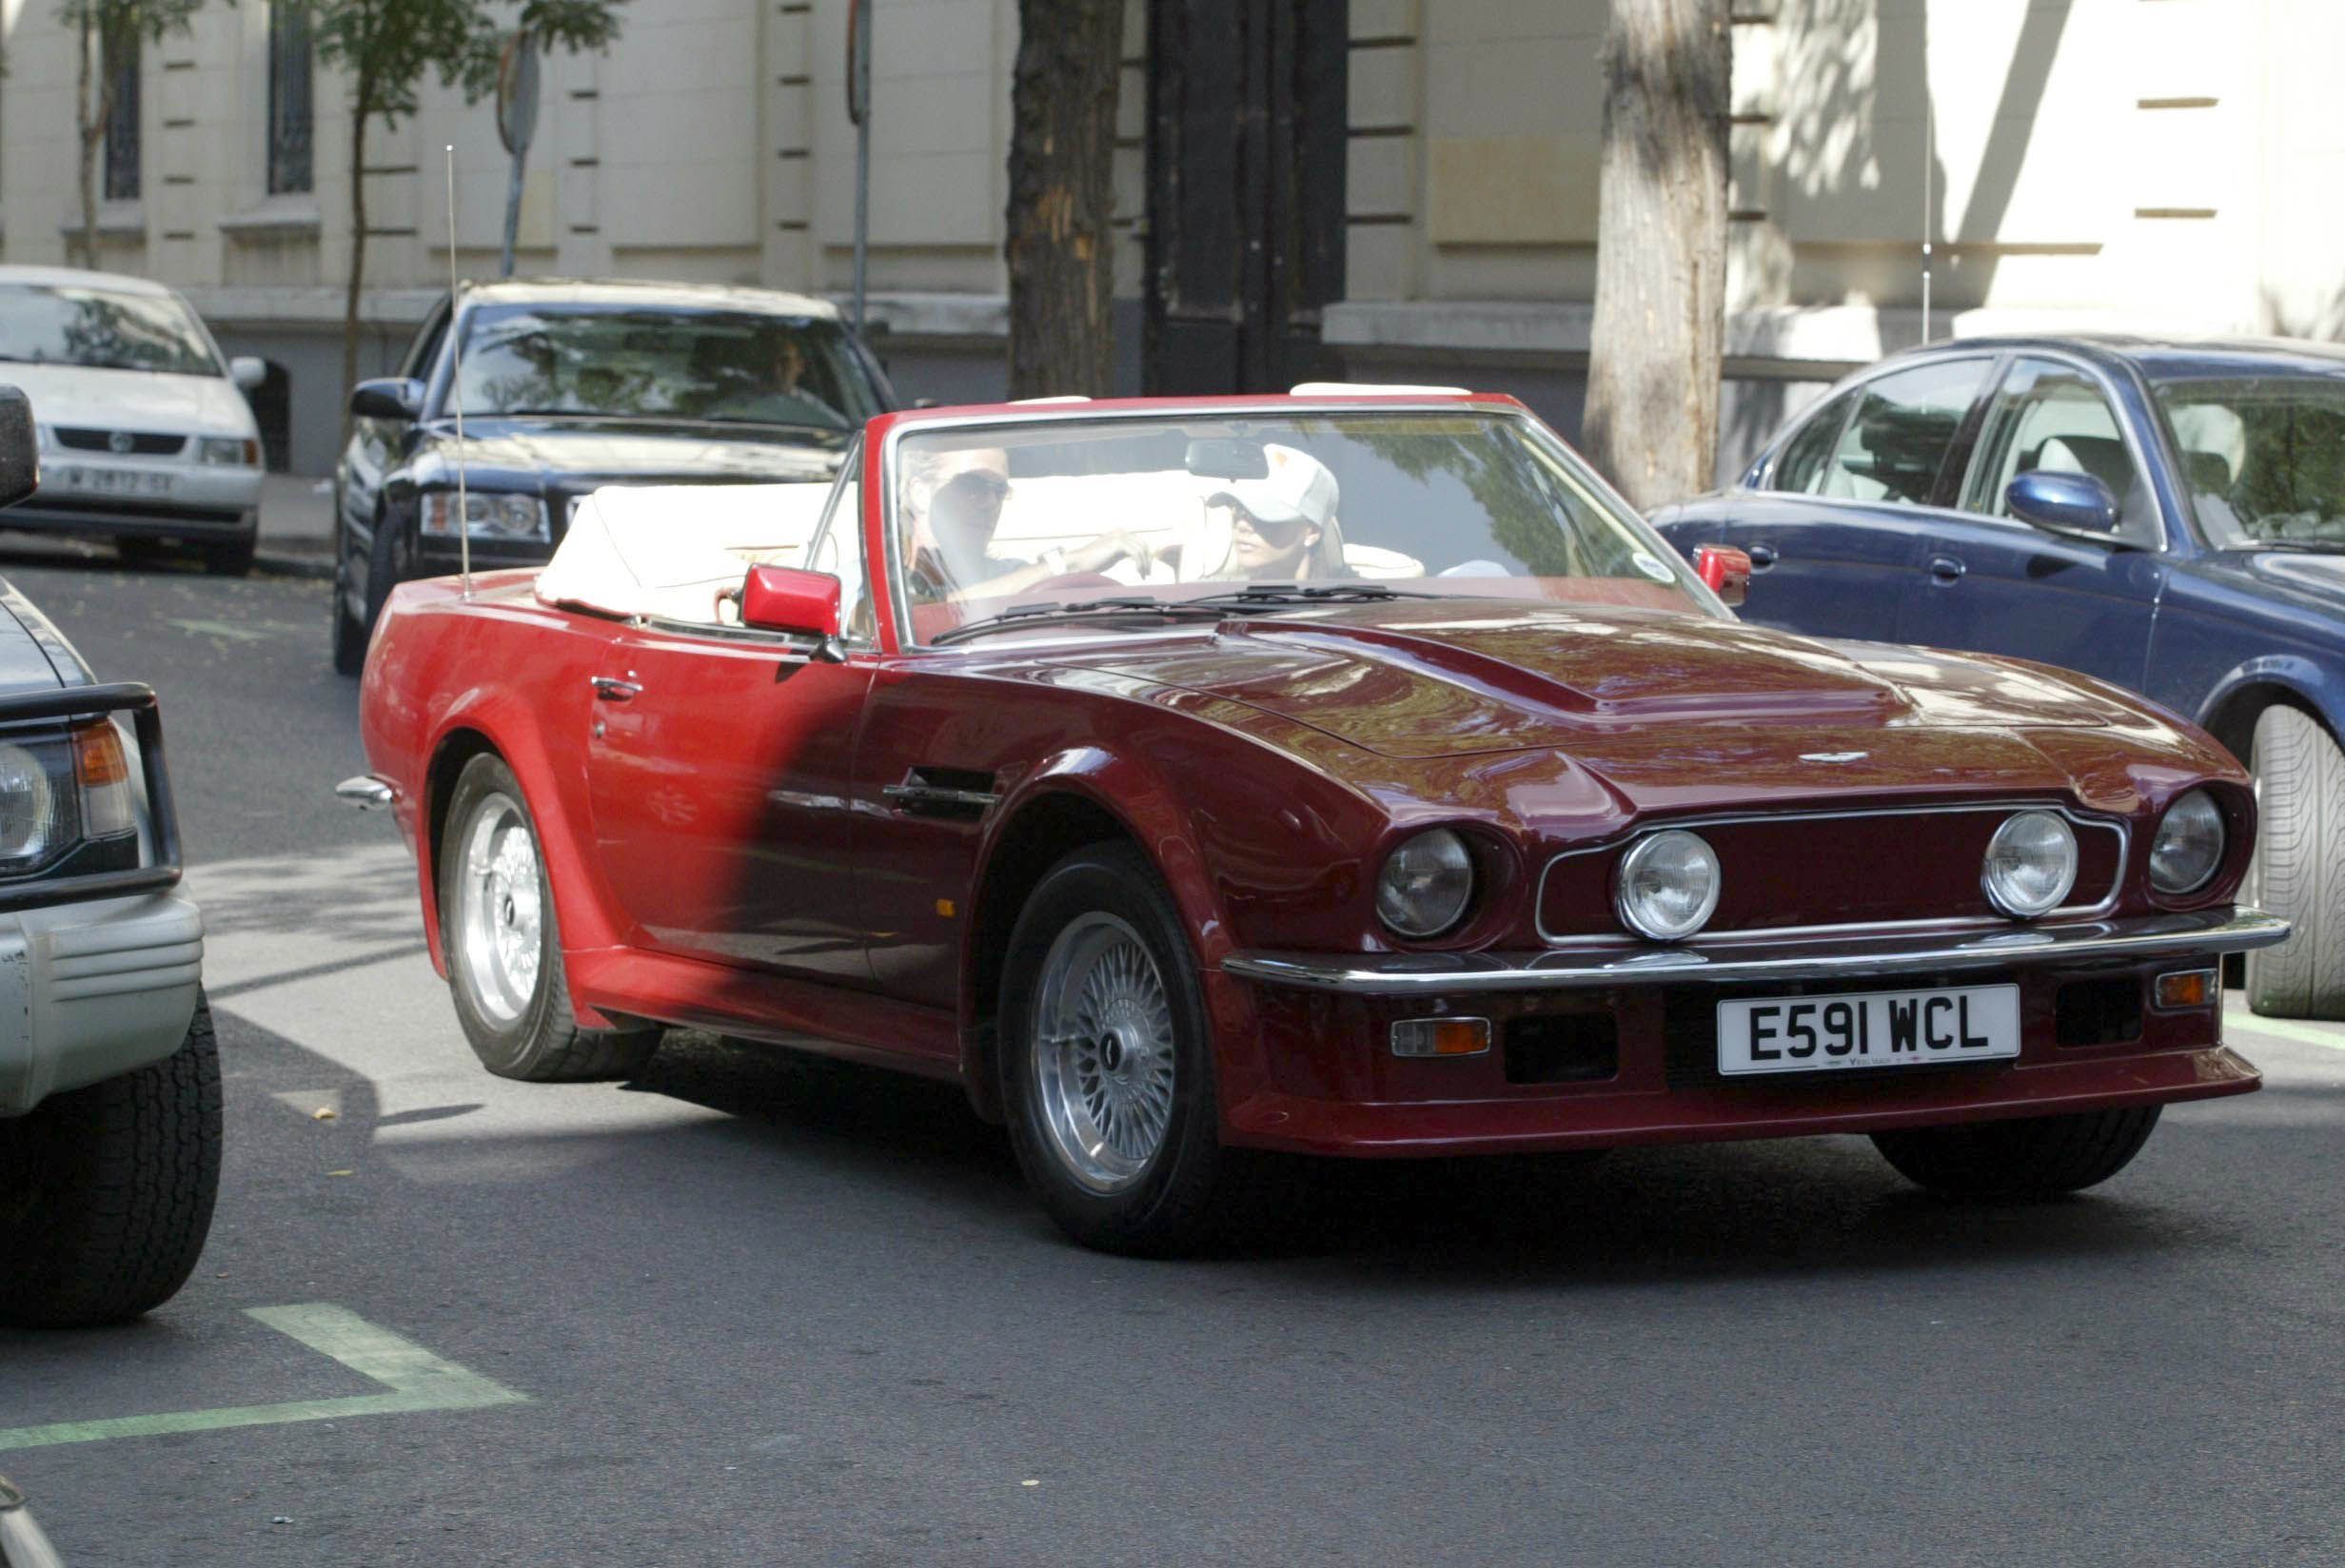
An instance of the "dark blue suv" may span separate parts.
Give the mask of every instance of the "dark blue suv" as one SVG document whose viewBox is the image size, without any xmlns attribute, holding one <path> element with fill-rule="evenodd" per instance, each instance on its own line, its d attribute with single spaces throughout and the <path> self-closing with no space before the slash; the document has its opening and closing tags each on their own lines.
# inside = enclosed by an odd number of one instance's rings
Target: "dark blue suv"
<svg viewBox="0 0 2345 1568">
<path fill-rule="evenodd" d="M 2247 959 L 2250 1003 L 2262 1014 L 2345 1019 L 2345 347 L 2289 342 L 2194 343 L 2096 336 L 1963 340 L 1901 354 L 1853 376 L 1790 423 L 1729 490 L 1663 508 L 1653 519 L 1682 550 L 1717 542 L 1748 551 L 1753 569 L 1745 617 L 1794 631 L 2020 656 L 2100 676 L 2197 720 L 2250 764 L 2257 775 L 2263 822 L 2250 901 L 2296 922 L 2296 937 Z"/>
</svg>

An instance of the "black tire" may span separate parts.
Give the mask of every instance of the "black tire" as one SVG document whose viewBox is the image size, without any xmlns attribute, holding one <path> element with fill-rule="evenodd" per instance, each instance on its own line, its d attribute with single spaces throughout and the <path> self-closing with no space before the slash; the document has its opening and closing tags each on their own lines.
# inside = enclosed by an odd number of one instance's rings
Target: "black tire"
<svg viewBox="0 0 2345 1568">
<path fill-rule="evenodd" d="M 89 1326 L 133 1319 L 171 1298 L 192 1272 L 207 1239 L 216 1200 L 224 1135 L 220 1070 L 210 1013 L 201 995 L 186 1035 L 174 1055 L 136 1071 L 52 1097 L 21 1119 L 0 1120 L 0 1323 L 22 1327 Z"/>
<path fill-rule="evenodd" d="M 154 569 L 168 560 L 171 554 L 170 546 L 161 539 L 139 538 L 125 538 L 114 540 L 118 558 L 125 565 L 142 571 Z"/>
<path fill-rule="evenodd" d="M 2138 1153 L 2158 1123 L 2160 1107 L 2142 1107 L 1873 1133 L 1874 1145 L 1893 1167 L 1919 1186 L 1950 1197 L 1977 1200 L 2018 1200 L 2049 1198 L 2093 1186 L 2118 1173 Z"/>
<path fill-rule="evenodd" d="M 1204 1003 L 1184 925 L 1151 864 L 1128 845 L 1097 845 L 1071 853 L 1045 874 L 1019 913 L 1008 948 L 999 1009 L 1002 1088 L 1014 1148 L 1032 1191 L 1054 1221 L 1077 1243 L 1101 1250 L 1135 1256 L 1170 1256 L 1192 1252 L 1224 1236 L 1252 1160 L 1220 1145 L 1212 1049 Z M 1173 1080 L 1170 1118 L 1153 1154 L 1124 1187 L 1109 1193 L 1092 1189 L 1073 1169 L 1049 1130 L 1035 1049 L 1036 994 L 1046 958 L 1062 931 L 1094 911 L 1113 916 L 1138 937 L 1162 978 L 1172 1028 Z"/>
<path fill-rule="evenodd" d="M 378 621 L 393 588 L 404 579 L 411 564 L 410 549 L 400 519 L 378 513 L 369 550 L 365 609 L 360 640 L 362 648 Z"/>
<path fill-rule="evenodd" d="M 539 1083 L 589 1081 L 629 1077 L 639 1071 L 658 1047 L 661 1033 L 656 1029 L 622 1031 L 581 1029 L 575 1020 L 564 970 L 558 919 L 533 817 L 513 772 L 499 756 L 483 753 L 466 764 L 452 793 L 438 851 L 438 884 L 442 936 L 456 1010 L 468 1042 L 485 1068 L 499 1076 Z M 539 915 L 534 985 L 509 1019 L 498 1017 L 481 998 L 496 993 L 495 982 L 484 975 L 461 931 L 463 908 L 463 846 L 478 814 L 501 802 L 509 802 L 526 833 L 534 859 Z"/>
<path fill-rule="evenodd" d="M 2252 761 L 2259 796 L 2258 837 L 2247 901 L 2292 921 L 2296 929 L 2288 942 L 2246 954 L 2245 980 L 2250 1008 L 2259 1015 L 2288 1018 L 2345 1020 L 2345 753 L 2316 719 L 2296 708 L 2276 705 L 2260 715 L 2254 733 Z"/>
<path fill-rule="evenodd" d="M 331 615 L 332 666 L 337 675 L 355 676 L 362 674 L 369 637 L 368 628 L 363 620 L 349 612 L 347 600 L 347 588 L 342 564 L 338 559 L 333 585 Z"/>
<path fill-rule="evenodd" d="M 211 576 L 241 577 L 248 575 L 253 567 L 257 552 L 257 535 L 238 540 L 202 546 L 201 555 L 206 571 Z"/>
</svg>

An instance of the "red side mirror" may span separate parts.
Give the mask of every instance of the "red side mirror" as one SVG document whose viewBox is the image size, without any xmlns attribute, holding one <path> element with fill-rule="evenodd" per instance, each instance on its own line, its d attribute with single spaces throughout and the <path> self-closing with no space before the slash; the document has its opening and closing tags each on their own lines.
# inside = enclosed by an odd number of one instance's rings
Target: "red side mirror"
<svg viewBox="0 0 2345 1568">
<path fill-rule="evenodd" d="M 1750 557 L 1743 550 L 1721 545 L 1707 544 L 1696 547 L 1693 559 L 1700 578 L 1728 606 L 1738 606 L 1744 602 L 1751 570 Z"/>
<path fill-rule="evenodd" d="M 744 625 L 764 630 L 829 638 L 838 637 L 840 626 L 841 582 L 837 576 L 774 565 L 759 565 L 750 568 L 741 594 L 741 617 Z"/>
</svg>

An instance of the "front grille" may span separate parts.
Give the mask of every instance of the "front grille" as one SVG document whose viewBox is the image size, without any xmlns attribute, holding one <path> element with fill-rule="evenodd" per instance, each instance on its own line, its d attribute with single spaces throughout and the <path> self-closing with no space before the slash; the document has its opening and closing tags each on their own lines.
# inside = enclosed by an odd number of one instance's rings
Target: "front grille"
<svg viewBox="0 0 2345 1568">
<path fill-rule="evenodd" d="M 188 438 L 183 434 L 148 432 L 118 432 L 105 429 L 57 426 L 53 432 L 60 445 L 73 450 L 144 456 L 164 456 L 180 454 L 185 448 Z M 128 450 L 118 451 L 113 442 L 117 435 L 128 435 Z"/>
<path fill-rule="evenodd" d="M 1766 987 L 1676 987 L 1665 991 L 1664 1002 L 1664 1064 L 1665 1085 L 1672 1089 L 1780 1085 L 1788 1079 L 1809 1084 L 1875 1078 L 1884 1073 L 1903 1077 L 1940 1071 L 1972 1071 L 1987 1067 L 2009 1067 L 2009 1058 L 1987 1063 L 1913 1064 L 1837 1069 L 1831 1071 L 1728 1078 L 1717 1070 L 1716 1007 L 1721 1000 L 1808 996 L 2008 984 L 2016 977 L 2006 972 L 1965 971 L 1895 976 L 1891 979 L 1788 984 Z"/>
</svg>

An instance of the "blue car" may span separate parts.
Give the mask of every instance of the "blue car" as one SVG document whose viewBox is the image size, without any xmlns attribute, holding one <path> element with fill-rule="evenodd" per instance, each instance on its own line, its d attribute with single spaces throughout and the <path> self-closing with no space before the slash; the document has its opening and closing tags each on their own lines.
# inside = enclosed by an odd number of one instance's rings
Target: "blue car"
<svg viewBox="0 0 2345 1568">
<path fill-rule="evenodd" d="M 1683 552 L 1712 542 L 1747 551 L 1752 566 L 1745 617 L 1798 632 L 2010 655 L 2066 667 L 2138 692 L 2206 727 L 2256 773 L 2263 823 L 2249 900 L 2296 922 L 2296 937 L 2246 959 L 2250 1005 L 2268 1015 L 2345 1019 L 2345 348 L 2294 342 L 2193 343 L 2095 336 L 1963 340 L 1901 354 L 1853 376 L 1796 419 L 1727 490 L 1661 509 L 1653 519 Z"/>
</svg>

